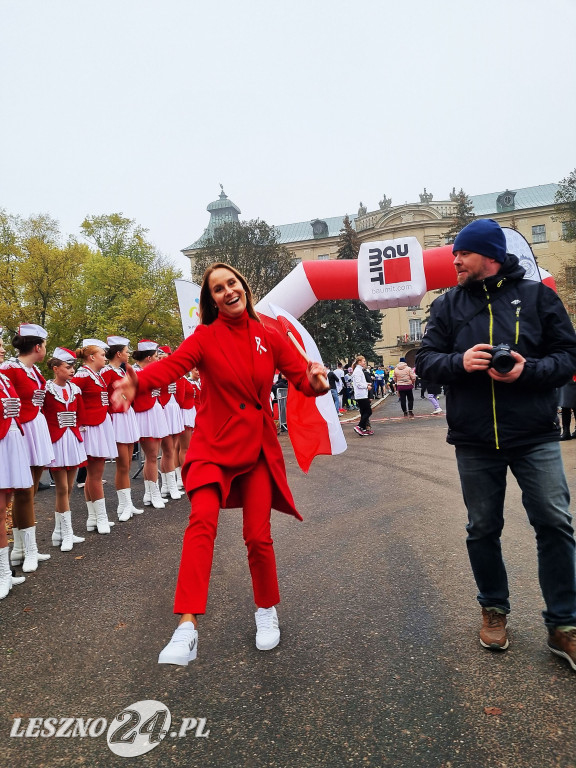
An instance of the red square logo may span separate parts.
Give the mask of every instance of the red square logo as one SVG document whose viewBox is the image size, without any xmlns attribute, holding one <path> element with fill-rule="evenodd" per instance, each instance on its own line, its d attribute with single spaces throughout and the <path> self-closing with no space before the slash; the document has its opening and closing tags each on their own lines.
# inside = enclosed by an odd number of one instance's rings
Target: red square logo
<svg viewBox="0 0 576 768">
<path fill-rule="evenodd" d="M 411 277 L 410 258 L 394 258 L 392 259 L 383 259 L 385 284 L 390 284 L 410 281 Z"/>
</svg>

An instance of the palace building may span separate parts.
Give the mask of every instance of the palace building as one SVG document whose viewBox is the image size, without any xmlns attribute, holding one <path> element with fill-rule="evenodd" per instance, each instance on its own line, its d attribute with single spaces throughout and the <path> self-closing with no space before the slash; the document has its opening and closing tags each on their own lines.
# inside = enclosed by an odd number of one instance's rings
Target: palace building
<svg viewBox="0 0 576 768">
<path fill-rule="evenodd" d="M 576 263 L 575 254 L 576 244 L 563 241 L 563 223 L 555 220 L 554 198 L 559 187 L 556 183 L 470 196 L 476 217 L 493 218 L 503 226 L 513 228 L 520 232 L 530 244 L 539 265 L 557 278 L 564 276 L 576 285 L 576 267 L 567 266 Z M 456 211 L 455 190 L 446 199 L 437 201 L 426 189 L 419 196 L 419 202 L 394 205 L 392 200 L 384 195 L 377 208 L 370 209 L 361 203 L 356 215 L 348 216 L 362 243 L 410 236 L 416 237 L 424 250 L 447 244 L 446 233 L 450 228 Z M 345 215 L 336 216 L 312 218 L 308 221 L 277 226 L 279 241 L 291 251 L 295 263 L 312 259 L 321 260 L 336 259 L 340 235 Z M 400 356 L 406 356 L 419 346 L 428 307 L 436 296 L 435 292 L 428 292 L 419 306 L 382 309 L 382 339 L 376 347 L 385 364 L 395 364 Z M 222 189 L 218 199 L 207 206 L 211 218 L 203 235 L 181 252 L 192 259 L 206 237 L 221 223 L 239 220 L 240 210 L 226 195 Z M 567 306 L 572 318 L 576 321 L 576 307 Z"/>
</svg>

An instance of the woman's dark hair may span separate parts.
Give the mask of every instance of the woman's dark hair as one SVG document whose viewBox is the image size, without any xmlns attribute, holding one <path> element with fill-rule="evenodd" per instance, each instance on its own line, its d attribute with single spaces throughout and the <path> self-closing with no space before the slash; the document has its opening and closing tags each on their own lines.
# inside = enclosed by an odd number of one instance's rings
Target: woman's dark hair
<svg viewBox="0 0 576 768">
<path fill-rule="evenodd" d="M 157 349 L 150 350 L 146 350 L 142 351 L 136 350 L 132 353 L 132 357 L 139 362 L 143 360 L 148 357 L 152 357 L 157 351 Z"/>
<path fill-rule="evenodd" d="M 246 295 L 246 308 L 249 316 L 256 321 L 261 322 L 254 308 L 252 294 L 251 290 L 244 276 L 233 267 L 226 263 L 219 262 L 213 264 L 207 268 L 203 276 L 200 294 L 199 307 L 200 320 L 203 325 L 211 325 L 218 316 L 218 311 L 216 308 L 210 291 L 209 282 L 210 275 L 217 269 L 226 269 L 233 273 L 241 283 Z"/>
<path fill-rule="evenodd" d="M 39 337 L 31 336 L 21 336 L 16 333 L 12 340 L 12 346 L 19 351 L 20 354 L 27 354 L 33 350 L 36 345 L 42 345 L 45 340 Z"/>
<path fill-rule="evenodd" d="M 108 348 L 105 352 L 106 357 L 109 361 L 113 360 L 117 353 L 121 351 L 126 348 L 126 345 L 120 345 L 113 345 Z"/>
</svg>

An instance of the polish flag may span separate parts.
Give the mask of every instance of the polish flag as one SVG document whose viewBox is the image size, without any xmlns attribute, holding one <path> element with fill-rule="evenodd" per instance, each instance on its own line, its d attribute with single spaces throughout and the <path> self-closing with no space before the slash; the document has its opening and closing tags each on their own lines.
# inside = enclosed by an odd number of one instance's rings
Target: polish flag
<svg viewBox="0 0 576 768">
<path fill-rule="evenodd" d="M 287 416 L 288 432 L 298 464 L 303 472 L 307 473 L 315 456 L 320 455 L 336 455 L 344 452 L 347 446 L 332 396 L 330 392 L 315 398 L 309 398 L 300 393 L 293 385 L 289 383 L 287 405 Z M 319 351 L 312 337 L 300 323 L 289 313 L 276 305 L 268 305 L 283 332 L 291 332 L 305 351 L 309 359 L 318 362 L 322 362 Z M 269 319 L 266 315 L 260 315 L 265 324 Z"/>
</svg>

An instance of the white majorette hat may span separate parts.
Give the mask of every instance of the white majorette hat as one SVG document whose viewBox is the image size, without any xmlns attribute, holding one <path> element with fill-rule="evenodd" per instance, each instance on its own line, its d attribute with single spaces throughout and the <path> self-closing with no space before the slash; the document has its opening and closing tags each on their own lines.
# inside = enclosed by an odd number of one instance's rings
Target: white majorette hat
<svg viewBox="0 0 576 768">
<path fill-rule="evenodd" d="M 96 346 L 101 348 L 105 350 L 108 349 L 108 345 L 102 341 L 97 339 L 84 339 L 82 343 L 82 347 L 92 346 Z"/>
<path fill-rule="evenodd" d="M 108 336 L 106 341 L 109 346 L 118 346 L 116 345 L 128 346 L 130 342 L 127 338 L 120 336 L 114 335 L 112 336 Z"/>
<path fill-rule="evenodd" d="M 77 360 L 76 354 L 67 348 L 57 347 L 54 351 L 53 358 L 66 362 L 71 363 Z"/>
<path fill-rule="evenodd" d="M 157 343 L 150 340 L 143 339 L 139 341 L 137 347 L 138 351 L 148 351 L 153 350 L 155 351 L 158 347 Z"/>
<path fill-rule="evenodd" d="M 33 336 L 41 338 L 46 339 L 48 334 L 46 330 L 39 325 L 35 324 L 20 324 L 18 330 L 18 334 L 21 336 Z"/>
</svg>

